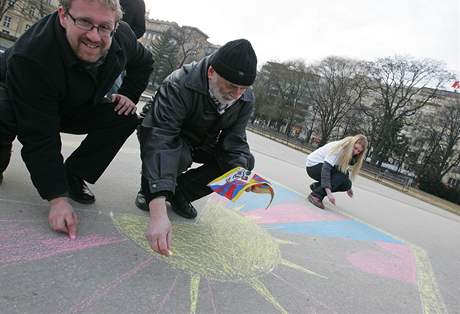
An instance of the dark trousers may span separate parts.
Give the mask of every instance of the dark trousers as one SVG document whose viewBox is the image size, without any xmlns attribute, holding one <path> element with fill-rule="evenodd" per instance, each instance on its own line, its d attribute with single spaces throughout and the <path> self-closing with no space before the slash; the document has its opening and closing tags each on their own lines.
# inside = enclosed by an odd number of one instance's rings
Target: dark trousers
<svg viewBox="0 0 460 314">
<path fill-rule="evenodd" d="M 206 185 L 211 181 L 229 171 L 232 167 L 228 165 L 219 164 L 216 157 L 212 153 L 208 153 L 203 151 L 197 151 L 192 153 L 192 160 L 197 163 L 202 163 L 202 165 L 196 168 L 190 169 L 180 174 L 177 179 L 177 188 L 187 200 L 191 202 L 212 193 L 212 190 Z"/>
<path fill-rule="evenodd" d="M 88 110 L 82 111 L 69 117 L 61 117 L 61 131 L 65 133 L 76 134 L 88 134 L 80 145 L 65 161 L 66 169 L 70 172 L 90 183 L 95 183 L 113 159 L 126 140 L 134 131 L 138 122 L 136 115 L 118 115 L 114 110 L 115 104 L 108 102 L 96 105 Z"/>
<path fill-rule="evenodd" d="M 113 159 L 125 141 L 135 129 L 138 123 L 136 115 L 118 115 L 114 110 L 115 104 L 108 102 L 97 104 L 97 105 L 80 108 L 67 115 L 61 115 L 61 132 L 80 135 L 88 134 L 79 146 L 67 159 L 65 163 L 66 170 L 90 183 L 95 183 Z M 0 168 L 4 170 L 7 166 L 11 152 L 11 144 L 17 134 L 14 114 L 10 101 L 3 101 L 4 94 L 0 88 L 0 155 L 9 156 L 6 158 L 0 158 L 3 163 Z M 9 115 L 2 115 L 5 113 Z"/>
<path fill-rule="evenodd" d="M 352 183 L 347 174 L 340 172 L 337 167 L 333 167 L 331 171 L 331 192 L 343 192 L 347 191 L 352 187 Z M 324 188 L 320 185 L 321 179 L 321 173 L 323 164 L 321 163 L 315 165 L 311 167 L 306 167 L 307 174 L 313 179 L 317 181 L 312 185 L 314 185 L 313 194 L 318 197 L 322 200 L 327 194 Z"/>
<path fill-rule="evenodd" d="M 211 181 L 229 171 L 233 166 L 223 164 L 218 162 L 218 159 L 213 152 L 207 152 L 200 150 L 192 150 L 188 145 L 184 145 L 181 152 L 181 157 L 179 163 L 177 182 L 175 193 L 181 193 L 186 200 L 192 202 L 212 193 L 212 190 L 206 185 Z M 148 181 L 142 175 L 141 184 L 142 191 L 148 191 Z M 200 167 L 189 169 L 191 165 L 191 160 L 202 165 Z"/>
<path fill-rule="evenodd" d="M 0 84 L 0 174 L 4 172 L 8 165 L 10 160 L 12 147 L 12 143 L 15 138 L 17 133 L 16 126 L 16 122 L 15 115 L 13 109 L 10 104 L 7 92 L 4 86 Z"/>
</svg>

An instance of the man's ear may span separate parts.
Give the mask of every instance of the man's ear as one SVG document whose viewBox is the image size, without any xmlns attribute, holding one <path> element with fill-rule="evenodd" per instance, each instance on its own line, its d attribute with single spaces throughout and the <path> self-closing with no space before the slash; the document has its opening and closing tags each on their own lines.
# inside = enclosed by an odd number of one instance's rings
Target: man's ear
<svg viewBox="0 0 460 314">
<path fill-rule="evenodd" d="M 207 75 L 208 73 L 208 78 L 212 77 L 214 75 L 215 71 L 212 66 L 209 66 L 208 68 Z"/>
<path fill-rule="evenodd" d="M 65 9 L 61 6 L 59 6 L 58 9 L 58 14 L 60 23 L 63 28 L 66 28 L 68 19 L 66 17 L 66 13 Z"/>
</svg>

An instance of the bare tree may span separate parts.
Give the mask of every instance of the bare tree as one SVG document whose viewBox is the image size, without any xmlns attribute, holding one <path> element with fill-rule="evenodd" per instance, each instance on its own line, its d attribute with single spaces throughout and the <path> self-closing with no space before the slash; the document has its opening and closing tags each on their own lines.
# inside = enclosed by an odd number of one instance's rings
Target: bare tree
<svg viewBox="0 0 460 314">
<path fill-rule="evenodd" d="M 338 130 L 339 138 L 343 138 L 350 135 L 355 135 L 359 133 L 363 133 L 366 134 L 364 125 L 363 120 L 363 115 L 361 111 L 360 106 L 356 106 L 354 105 L 346 114 L 340 124 L 338 124 Z"/>
<path fill-rule="evenodd" d="M 274 103 L 274 99 L 275 95 L 272 94 L 273 88 L 273 80 L 271 80 L 271 73 L 269 63 L 265 63 L 262 67 L 258 73 L 255 81 L 252 87 L 255 97 L 254 110 L 254 114 L 255 118 L 259 118 L 265 120 L 271 120 L 276 117 L 276 107 Z"/>
<path fill-rule="evenodd" d="M 440 108 L 436 115 L 424 113 L 416 126 L 418 133 L 412 153 L 412 165 L 422 187 L 432 191 L 436 186 L 440 186 L 442 178 L 454 167 L 459 166 L 460 162 L 460 151 L 457 145 L 460 145 L 460 98 L 458 95 L 455 101 Z"/>
<path fill-rule="evenodd" d="M 168 28 L 149 42 L 146 46 L 152 53 L 155 61 L 154 69 L 151 75 L 151 82 L 155 89 L 160 85 L 166 76 L 175 70 L 181 67 L 186 63 L 198 60 L 205 56 L 205 46 L 207 43 L 206 39 L 207 37 L 196 28 L 187 26 L 180 27 L 176 25 Z"/>
<path fill-rule="evenodd" d="M 359 104 L 365 92 L 365 78 L 362 64 L 357 61 L 336 57 L 328 57 L 315 66 L 310 67 L 310 71 L 314 74 L 315 80 L 307 85 L 307 94 L 318 116 L 321 135 L 319 146 L 323 145 L 329 141 L 330 136 L 334 129 L 342 123 L 349 112 Z"/>
<path fill-rule="evenodd" d="M 178 48 L 177 61 L 178 59 L 178 67 L 180 67 L 186 63 L 191 63 L 189 62 L 195 61 L 201 57 L 200 53 L 203 49 L 201 41 L 196 40 L 194 33 L 194 28 L 186 27 L 184 26 L 175 30 L 175 35 Z"/>
<path fill-rule="evenodd" d="M 275 123 L 279 130 L 282 126 L 286 126 L 285 134 L 290 134 L 293 123 L 302 118 L 302 110 L 305 110 L 305 95 L 306 85 L 309 79 L 309 74 L 307 73 L 305 64 L 301 61 L 289 61 L 284 63 L 268 62 L 263 65 L 254 86 L 254 90 L 256 97 L 256 114 L 265 116 Z"/>
<path fill-rule="evenodd" d="M 282 117 L 286 125 L 285 133 L 289 135 L 295 119 L 301 112 L 301 107 L 305 102 L 305 96 L 310 76 L 307 71 L 307 67 L 303 61 L 298 60 L 296 61 L 288 61 L 284 63 L 279 72 L 276 71 L 273 83 L 278 95 L 280 98 L 279 116 Z"/>
<path fill-rule="evenodd" d="M 282 63 L 270 62 L 264 65 L 263 70 L 270 74 L 266 76 L 268 89 L 267 94 L 271 96 L 271 108 L 279 130 L 285 126 L 284 132 L 289 135 L 294 124 L 303 120 L 303 113 L 307 108 L 307 102 L 305 98 L 306 90 L 310 75 L 304 62 L 299 60 L 294 61 L 290 60 Z"/>
<path fill-rule="evenodd" d="M 371 161 L 375 164 L 380 164 L 388 158 L 398 135 L 407 123 L 407 118 L 412 116 L 430 101 L 436 97 L 438 90 L 446 81 L 452 77 L 439 62 L 432 60 L 414 60 L 408 57 L 388 57 L 369 63 L 368 76 L 368 88 L 375 101 L 362 109 L 376 123 L 373 127 Z"/>
</svg>

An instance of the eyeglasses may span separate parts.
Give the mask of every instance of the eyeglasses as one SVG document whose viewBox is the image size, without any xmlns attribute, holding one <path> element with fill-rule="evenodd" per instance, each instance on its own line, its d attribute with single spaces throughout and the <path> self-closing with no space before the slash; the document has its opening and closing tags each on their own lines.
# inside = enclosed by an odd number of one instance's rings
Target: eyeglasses
<svg viewBox="0 0 460 314">
<path fill-rule="evenodd" d="M 65 13 L 71 18 L 75 25 L 76 26 L 81 29 L 89 32 L 90 31 L 94 28 L 96 28 L 98 32 L 101 37 L 112 37 L 115 31 L 115 27 L 109 24 L 94 25 L 94 24 L 86 19 L 82 18 L 76 18 L 71 15 L 69 11 Z"/>
</svg>

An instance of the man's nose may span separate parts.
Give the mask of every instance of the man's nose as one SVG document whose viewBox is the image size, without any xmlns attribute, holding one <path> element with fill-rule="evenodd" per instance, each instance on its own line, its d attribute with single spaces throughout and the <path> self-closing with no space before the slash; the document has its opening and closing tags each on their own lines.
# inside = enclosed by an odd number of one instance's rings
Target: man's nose
<svg viewBox="0 0 460 314">
<path fill-rule="evenodd" d="M 245 88 L 237 87 L 239 88 L 234 88 L 231 92 L 232 97 L 236 99 L 240 97 L 241 97 L 241 96 L 244 92 L 247 89 Z"/>
<path fill-rule="evenodd" d="M 86 35 L 91 41 L 96 42 L 100 41 L 101 40 L 101 36 L 100 35 L 97 27 L 93 27 L 91 30 L 87 31 Z"/>
</svg>

